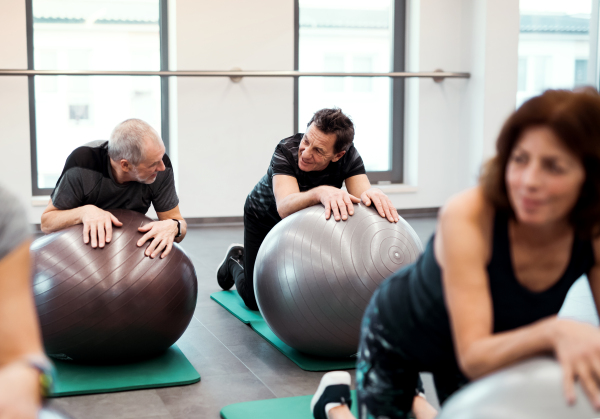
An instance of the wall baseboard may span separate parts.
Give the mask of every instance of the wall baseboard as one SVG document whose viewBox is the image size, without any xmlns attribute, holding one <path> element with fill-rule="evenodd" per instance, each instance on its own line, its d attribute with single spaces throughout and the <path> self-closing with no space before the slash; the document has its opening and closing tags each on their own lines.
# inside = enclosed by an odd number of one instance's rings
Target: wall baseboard
<svg viewBox="0 0 600 419">
<path fill-rule="evenodd" d="M 234 226 L 243 226 L 243 216 L 231 216 L 227 217 L 194 217 L 186 218 L 187 226 L 197 228 L 219 226 L 219 227 Z"/>
<path fill-rule="evenodd" d="M 397 209 L 399 215 L 404 218 L 436 218 L 438 214 L 440 207 L 431 207 L 427 208 L 423 208 L 403 209 Z"/>
</svg>

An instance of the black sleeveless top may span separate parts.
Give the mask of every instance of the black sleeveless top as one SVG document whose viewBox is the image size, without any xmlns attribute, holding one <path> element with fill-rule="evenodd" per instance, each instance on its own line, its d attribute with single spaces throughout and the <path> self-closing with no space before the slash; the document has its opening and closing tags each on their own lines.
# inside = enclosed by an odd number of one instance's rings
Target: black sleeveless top
<svg viewBox="0 0 600 419">
<path fill-rule="evenodd" d="M 432 237 L 426 247 L 425 251 L 415 263 L 395 273 L 380 286 L 376 303 L 378 307 L 381 321 L 386 330 L 390 331 L 393 342 L 407 358 L 418 362 L 424 367 L 433 369 L 449 367 L 448 363 L 456 363 L 448 315 L 445 303 L 440 268 L 435 259 L 434 252 L 434 237 Z M 540 292 L 534 292 L 527 289 L 520 284 L 515 276 L 510 253 L 510 244 L 508 234 L 508 215 L 497 213 L 494 220 L 492 257 L 487 269 L 493 305 L 494 333 L 501 332 L 524 326 L 541 319 L 558 313 L 571 286 L 581 275 L 587 273 L 595 263 L 591 241 L 584 241 L 575 237 L 569 263 L 561 278 L 547 290 Z"/>
</svg>

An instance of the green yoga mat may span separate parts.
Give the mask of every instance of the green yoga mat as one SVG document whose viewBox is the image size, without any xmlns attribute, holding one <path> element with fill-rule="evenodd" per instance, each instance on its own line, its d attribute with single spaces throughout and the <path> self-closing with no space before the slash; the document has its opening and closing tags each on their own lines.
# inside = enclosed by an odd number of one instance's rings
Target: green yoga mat
<svg viewBox="0 0 600 419">
<path fill-rule="evenodd" d="M 313 419 L 313 415 L 310 409 L 310 403 L 313 396 L 308 396 L 292 397 L 255 401 L 233 404 L 225 407 L 221 410 L 220 414 L 223 419 L 278 419 L 282 418 L 289 419 Z M 352 390 L 352 411 L 355 417 L 358 417 L 357 409 L 356 392 Z"/>
<path fill-rule="evenodd" d="M 264 321 L 254 321 L 250 323 L 252 328 L 261 336 L 265 339 L 302 369 L 308 371 L 326 371 L 352 369 L 356 367 L 356 357 L 346 358 L 322 358 L 304 354 L 292 348 L 280 340 L 272 331 Z"/>
<path fill-rule="evenodd" d="M 253 321 L 264 321 L 260 312 L 248 309 L 236 290 L 232 290 L 228 291 L 221 291 L 210 294 L 210 298 L 218 303 L 242 322 L 248 324 Z"/>
<path fill-rule="evenodd" d="M 280 340 L 272 331 L 259 313 L 248 309 L 243 302 L 236 291 L 220 291 L 210 295 L 211 298 L 244 323 L 248 324 L 262 337 L 302 369 L 308 371 L 328 371 L 346 369 L 354 369 L 356 365 L 356 358 L 352 357 L 348 358 L 323 358 L 304 354 L 292 348 Z"/>
<path fill-rule="evenodd" d="M 53 360 L 56 371 L 53 391 L 49 397 L 60 397 L 78 395 L 104 393 L 192 384 L 200 381 L 200 375 L 177 346 L 173 345 L 165 354 L 159 357 L 136 363 L 117 365 L 93 365 L 77 364 L 63 361 Z"/>
</svg>

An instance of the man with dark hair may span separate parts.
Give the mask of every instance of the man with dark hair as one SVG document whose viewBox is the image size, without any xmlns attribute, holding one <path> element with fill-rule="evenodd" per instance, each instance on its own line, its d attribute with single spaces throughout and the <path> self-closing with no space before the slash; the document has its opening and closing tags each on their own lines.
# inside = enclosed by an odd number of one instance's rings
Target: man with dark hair
<svg viewBox="0 0 600 419">
<path fill-rule="evenodd" d="M 282 219 L 300 210 L 320 203 L 325 206 L 325 216 L 328 220 L 332 213 L 336 221 L 345 220 L 353 214 L 353 205 L 362 201 L 366 205 L 374 205 L 381 216 L 395 223 L 400 217 L 389 199 L 380 189 L 372 188 L 366 174 L 362 159 L 353 145 L 354 133 L 353 123 L 339 108 L 318 110 L 307 125 L 307 132 L 282 139 L 276 148 L 266 175 L 260 180 L 248 196 L 244 208 L 244 245 L 231 244 L 217 272 L 218 283 L 225 291 L 235 284 L 238 292 L 248 308 L 258 310 L 253 288 L 253 274 L 255 261 L 261 244 L 268 233 Z M 340 190 L 345 181 L 347 191 Z"/>
</svg>

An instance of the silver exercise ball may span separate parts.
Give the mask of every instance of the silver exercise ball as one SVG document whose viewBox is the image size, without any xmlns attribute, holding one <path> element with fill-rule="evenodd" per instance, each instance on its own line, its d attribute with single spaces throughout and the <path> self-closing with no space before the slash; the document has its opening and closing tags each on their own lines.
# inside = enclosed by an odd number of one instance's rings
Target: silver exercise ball
<svg viewBox="0 0 600 419">
<path fill-rule="evenodd" d="M 43 407 L 38 413 L 38 418 L 36 419 L 72 419 L 71 416 L 70 416 L 65 413 L 55 409 L 51 407 Z"/>
<path fill-rule="evenodd" d="M 424 249 L 417 235 L 407 222 L 401 218 L 398 223 L 391 223 L 380 216 L 374 208 L 360 204 L 354 206 L 354 214 L 345 221 L 336 222 L 333 216 L 326 220 L 324 207 L 320 205 L 307 208 L 285 218 L 273 228 L 262 243 L 257 256 L 254 272 L 254 289 L 260 311 L 272 331 L 284 342 L 296 350 L 309 354 L 326 357 L 342 357 L 354 355 L 358 349 L 361 319 L 372 295 L 380 284 L 394 272 L 416 260 Z"/>
<path fill-rule="evenodd" d="M 567 403 L 564 393 L 562 377 L 562 368 L 555 359 L 547 357 L 538 357 L 519 363 L 474 382 L 466 386 L 448 399 L 437 419 L 539 419 L 588 419 L 600 417 L 594 410 L 580 385 L 576 384 L 577 402 L 570 407 Z"/>
</svg>

